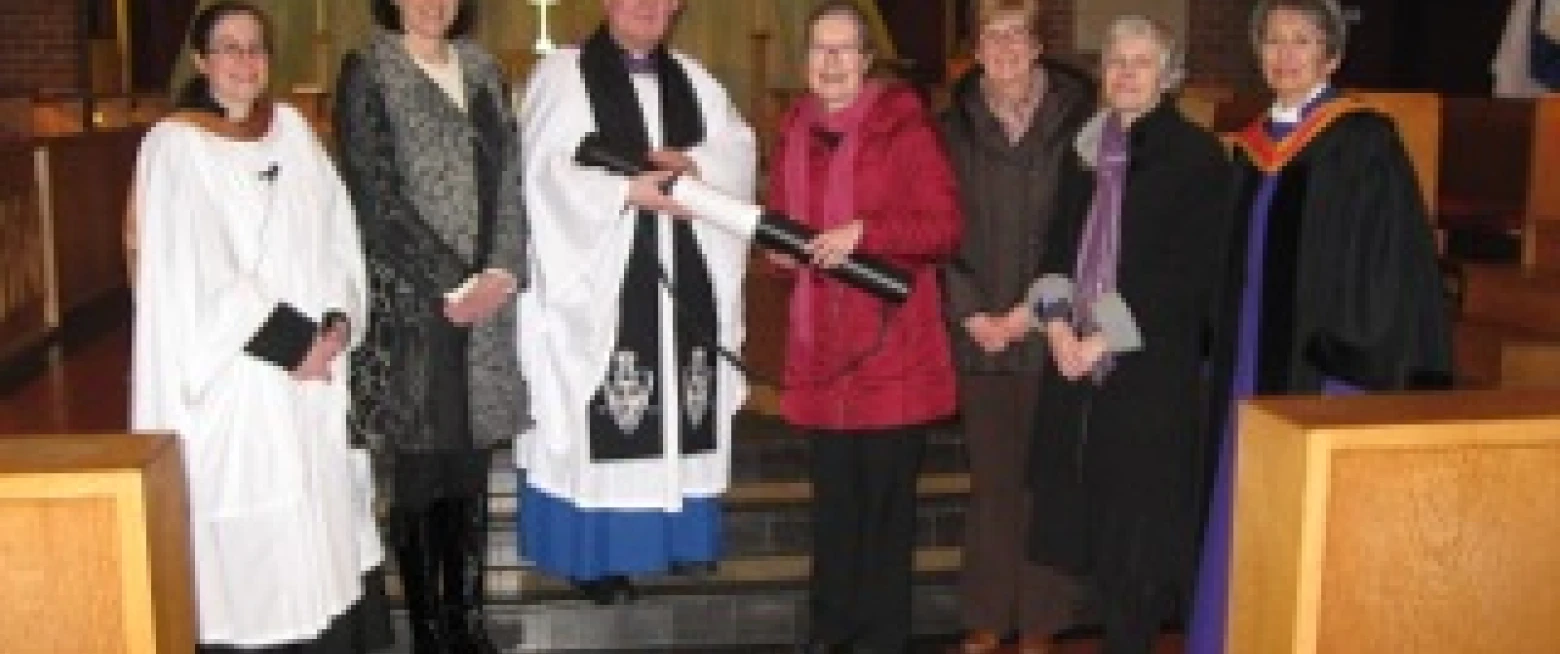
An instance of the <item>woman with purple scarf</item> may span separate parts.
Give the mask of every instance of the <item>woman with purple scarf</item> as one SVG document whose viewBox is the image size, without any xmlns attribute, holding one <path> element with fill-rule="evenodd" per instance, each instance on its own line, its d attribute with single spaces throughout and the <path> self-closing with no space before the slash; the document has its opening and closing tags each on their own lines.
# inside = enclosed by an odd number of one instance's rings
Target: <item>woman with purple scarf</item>
<svg viewBox="0 0 1560 654">
<path fill-rule="evenodd" d="M 1180 78 L 1182 55 L 1169 31 L 1149 19 L 1128 15 L 1108 26 L 1103 57 L 1102 109 L 1078 134 L 1066 189 L 1078 189 L 1070 209 L 1059 216 L 1032 293 L 1039 328 L 1045 332 L 1053 364 L 1042 379 L 1029 462 L 1034 505 L 1029 545 L 1034 562 L 1060 567 L 1090 584 L 1098 598 L 1107 654 L 1149 653 L 1166 609 L 1187 592 L 1196 550 L 1204 348 L 1212 316 L 1210 308 L 1225 256 L 1222 238 L 1228 230 L 1228 163 L 1217 139 L 1182 116 L 1165 94 Z"/>
</svg>

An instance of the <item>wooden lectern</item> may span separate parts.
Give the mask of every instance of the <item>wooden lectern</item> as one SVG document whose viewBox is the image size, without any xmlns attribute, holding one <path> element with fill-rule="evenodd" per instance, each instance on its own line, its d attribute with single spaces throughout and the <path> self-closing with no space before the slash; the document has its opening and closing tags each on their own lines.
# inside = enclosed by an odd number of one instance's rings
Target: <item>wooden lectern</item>
<svg viewBox="0 0 1560 654">
<path fill-rule="evenodd" d="M 1242 407 L 1236 474 L 1228 652 L 1244 654 L 1459 654 L 1463 653 L 1550 654 L 1560 649 L 1560 391 L 1521 390 L 1425 395 L 1258 399 Z"/>
<path fill-rule="evenodd" d="M 0 436 L 0 649 L 11 654 L 187 654 L 196 648 L 186 489 L 178 444 L 172 435 Z"/>
</svg>

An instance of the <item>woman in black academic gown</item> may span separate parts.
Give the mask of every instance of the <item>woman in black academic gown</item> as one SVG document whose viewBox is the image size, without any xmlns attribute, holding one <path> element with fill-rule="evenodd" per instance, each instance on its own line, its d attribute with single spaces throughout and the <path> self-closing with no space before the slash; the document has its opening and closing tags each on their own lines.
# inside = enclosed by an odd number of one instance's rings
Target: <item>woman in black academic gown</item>
<svg viewBox="0 0 1560 654">
<path fill-rule="evenodd" d="M 1449 386 L 1451 377 L 1449 313 L 1425 208 L 1413 168 L 1391 120 L 1338 92 L 1329 82 L 1343 51 L 1347 23 L 1335 0 L 1265 0 L 1254 11 L 1252 32 L 1263 73 L 1276 98 L 1273 107 L 1239 135 L 1235 155 L 1236 211 L 1215 356 L 1211 438 L 1219 443 L 1218 460 L 1188 653 L 1221 652 L 1224 628 L 1229 538 L 1233 402 L 1255 395 L 1320 393 L 1333 394 Z"/>
<path fill-rule="evenodd" d="M 1148 19 L 1133 16 L 1116 19 L 1105 34 L 1101 111 L 1084 126 L 1074 143 L 1073 178 L 1062 180 L 1074 206 L 1058 217 L 1032 293 L 1053 362 L 1041 380 L 1029 466 L 1034 502 L 1029 545 L 1035 562 L 1060 567 L 1087 582 L 1099 600 L 1107 654 L 1148 654 L 1169 599 L 1183 593 L 1194 569 L 1199 502 L 1201 397 L 1204 346 L 1212 315 L 1209 309 L 1222 271 L 1223 235 L 1229 231 L 1227 158 L 1216 138 L 1183 117 L 1164 92 L 1180 77 L 1180 51 L 1168 31 Z"/>
</svg>

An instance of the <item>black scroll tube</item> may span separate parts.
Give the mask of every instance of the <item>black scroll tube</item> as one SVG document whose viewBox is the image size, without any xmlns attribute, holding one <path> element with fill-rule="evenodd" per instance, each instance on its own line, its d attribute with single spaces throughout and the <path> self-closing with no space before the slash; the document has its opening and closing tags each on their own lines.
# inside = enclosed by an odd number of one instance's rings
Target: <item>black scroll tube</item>
<svg viewBox="0 0 1560 654">
<path fill-rule="evenodd" d="M 724 209 L 737 205 L 749 214 L 758 214 L 753 239 L 760 247 L 784 254 L 803 262 L 808 261 L 807 246 L 818 233 L 816 229 L 802 224 L 780 212 L 762 210 L 757 207 L 736 201 L 693 179 L 672 178 L 662 190 L 702 217 L 708 218 L 719 224 L 730 225 L 741 220 L 731 216 L 719 215 Z M 904 304 L 910 293 L 913 280 L 910 274 L 880 258 L 867 254 L 853 253 L 839 266 L 822 270 L 828 275 L 891 304 Z M 598 134 L 590 134 L 582 140 L 575 154 L 575 162 L 583 166 L 599 167 L 621 176 L 635 176 L 652 168 L 648 162 L 608 142 Z"/>
</svg>

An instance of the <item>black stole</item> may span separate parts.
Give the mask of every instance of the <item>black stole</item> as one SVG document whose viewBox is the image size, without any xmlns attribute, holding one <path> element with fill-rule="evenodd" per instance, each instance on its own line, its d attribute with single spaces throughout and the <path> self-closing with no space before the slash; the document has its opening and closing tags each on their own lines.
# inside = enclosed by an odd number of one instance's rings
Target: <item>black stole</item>
<svg viewBox="0 0 1560 654">
<path fill-rule="evenodd" d="M 681 455 L 714 451 L 718 360 L 703 336 L 717 333 L 712 279 L 692 229 L 686 221 L 668 221 L 646 210 L 636 214 L 633 242 L 623 281 L 617 338 L 603 382 L 589 404 L 591 458 L 596 462 L 661 457 L 666 452 L 661 410 L 678 411 L 681 423 Z M 582 47 L 580 65 L 598 134 L 624 151 L 641 157 L 650 151 L 651 139 L 626 63 L 627 54 L 602 27 Z M 701 143 L 706 138 L 701 108 L 690 78 L 663 46 L 658 46 L 651 54 L 659 89 L 662 121 L 662 148 L 684 149 Z M 678 397 L 669 397 L 661 386 L 661 345 L 660 284 L 664 280 L 675 289 L 675 367 L 680 386 Z M 673 260 L 669 274 L 660 266 L 657 244 L 660 229 L 672 228 Z"/>
</svg>

